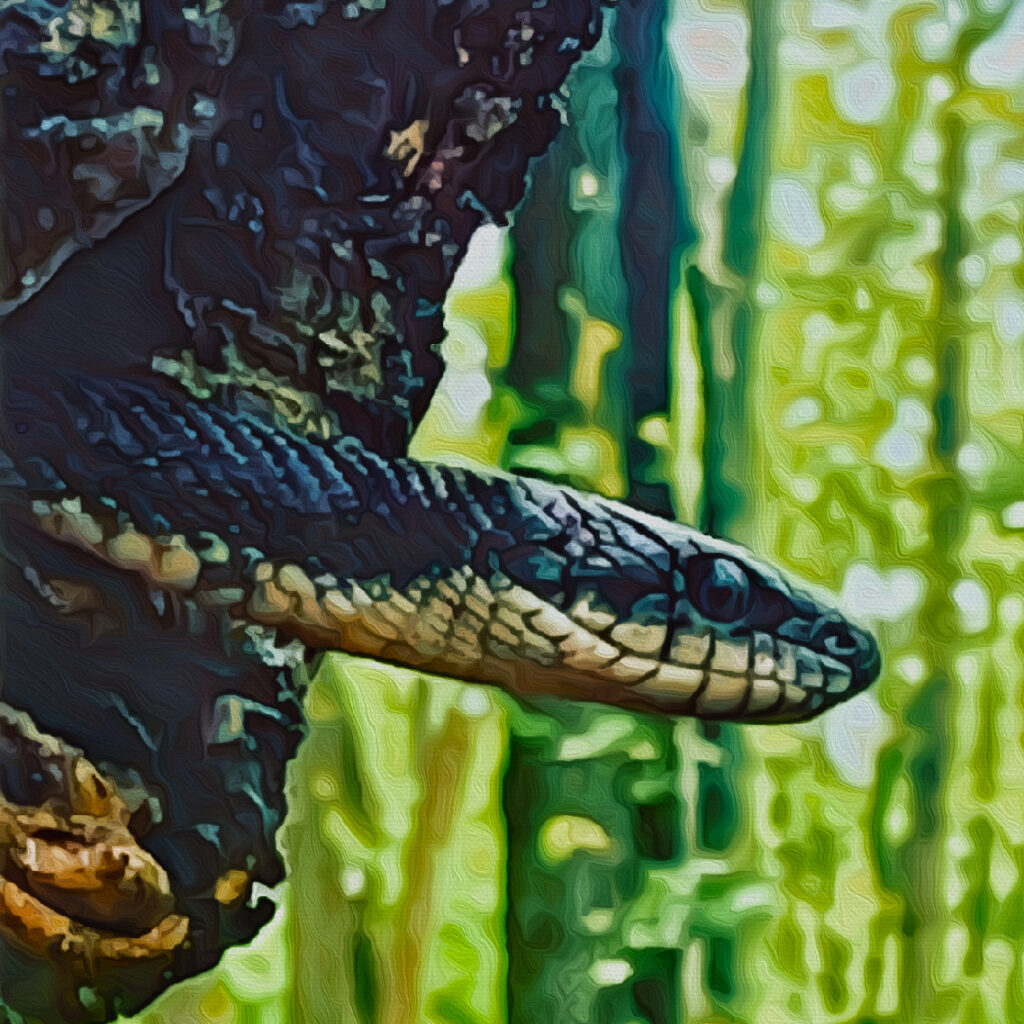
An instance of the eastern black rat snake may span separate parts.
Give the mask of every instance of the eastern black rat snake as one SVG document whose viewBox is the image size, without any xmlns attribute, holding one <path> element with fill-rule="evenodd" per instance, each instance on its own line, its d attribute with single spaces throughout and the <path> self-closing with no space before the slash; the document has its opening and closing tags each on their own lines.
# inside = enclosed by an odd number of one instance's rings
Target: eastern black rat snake
<svg viewBox="0 0 1024 1024">
<path fill-rule="evenodd" d="M 301 733 L 298 702 L 287 673 L 296 637 L 309 649 L 340 649 L 529 694 L 553 694 L 666 713 L 766 722 L 805 719 L 865 688 L 879 672 L 872 639 L 729 544 L 614 503 L 536 481 L 415 463 L 404 451 L 440 377 L 441 301 L 475 227 L 501 217 L 521 198 L 528 163 L 558 131 L 556 92 L 573 62 L 601 31 L 597 0 L 388 3 L 278 2 L 69 1 L 60 7 L 24 0 L 0 13 L 5 106 L 3 320 L 4 680 L 4 710 L 0 733 L 0 995 L 38 1019 L 101 1020 L 141 1005 L 170 980 L 209 966 L 225 946 L 249 938 L 270 911 L 246 902 L 253 884 L 281 877 L 273 839 L 284 812 L 281 775 Z"/>
</svg>

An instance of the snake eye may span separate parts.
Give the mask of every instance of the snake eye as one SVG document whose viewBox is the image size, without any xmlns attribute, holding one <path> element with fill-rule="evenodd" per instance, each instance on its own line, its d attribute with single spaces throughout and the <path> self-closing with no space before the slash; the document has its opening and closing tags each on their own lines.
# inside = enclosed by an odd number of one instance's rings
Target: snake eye
<svg viewBox="0 0 1024 1024">
<path fill-rule="evenodd" d="M 752 602 L 750 579 L 742 566 L 732 559 L 720 556 L 692 560 L 687 567 L 687 587 L 691 600 L 701 614 L 711 620 L 725 623 L 737 621 L 749 612 Z"/>
</svg>

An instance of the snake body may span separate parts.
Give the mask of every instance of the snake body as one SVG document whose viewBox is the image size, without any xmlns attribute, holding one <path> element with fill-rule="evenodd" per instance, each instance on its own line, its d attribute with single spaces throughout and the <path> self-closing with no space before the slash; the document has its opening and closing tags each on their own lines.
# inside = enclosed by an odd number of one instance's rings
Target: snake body
<svg viewBox="0 0 1024 1024">
<path fill-rule="evenodd" d="M 598 37 L 601 15 L 597 0 L 375 3 L 179 2 L 69 1 L 62 7 L 22 0 L 0 13 L 6 121 L 1 201 L 9 244 L 0 271 L 4 397 L 0 476 L 5 515 L 4 702 L 31 713 L 33 724 L 6 710 L 10 742 L 0 748 L 0 884 L 19 910 L 0 915 L 0 979 L 21 977 L 27 962 L 51 973 L 61 1003 L 37 1014 L 96 1021 L 144 1002 L 171 977 L 193 973 L 254 932 L 270 911 L 247 901 L 254 883 L 280 879 L 274 836 L 284 812 L 282 773 L 302 731 L 282 643 L 296 637 L 308 651 L 336 648 L 532 695 L 552 694 L 665 713 L 766 722 L 805 719 L 862 690 L 879 672 L 874 640 L 735 546 L 624 506 L 534 480 L 415 462 L 405 447 L 440 378 L 441 301 L 477 224 L 504 216 L 522 195 L 528 162 L 558 131 L 557 90 L 578 54 Z M 84 765 L 112 796 L 84 812 L 75 765 Z M 45 747 L 50 768 L 17 786 L 19 763 Z M 0 983 L 3 998 L 30 1001 L 32 984 Z M 75 849 L 81 871 L 63 867 Z M 53 819 L 41 830 L 33 807 Z"/>
</svg>

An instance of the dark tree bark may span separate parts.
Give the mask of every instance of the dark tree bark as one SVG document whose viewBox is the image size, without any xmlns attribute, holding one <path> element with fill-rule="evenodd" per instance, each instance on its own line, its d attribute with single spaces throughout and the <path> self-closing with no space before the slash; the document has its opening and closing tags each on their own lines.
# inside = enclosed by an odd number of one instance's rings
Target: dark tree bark
<svg viewBox="0 0 1024 1024">
<path fill-rule="evenodd" d="M 177 914 L 190 923 L 186 940 L 174 929 L 149 937 L 151 921 L 88 921 L 16 862 L 14 837 L 1 869 L 9 905 L 22 898 L 47 922 L 42 931 L 24 908 L 1 912 L 3 999 L 38 1019 L 105 1020 L 143 1004 L 169 980 L 209 967 L 225 946 L 246 940 L 269 915 L 270 905 L 246 906 L 251 885 L 281 878 L 273 837 L 284 813 L 283 771 L 301 733 L 291 676 L 231 616 L 230 572 L 206 561 L 204 593 L 185 592 L 160 570 L 160 558 L 195 558 L 178 536 L 129 560 L 89 557 L 76 523 L 118 543 L 142 539 L 100 516 L 78 515 L 72 502 L 33 518 L 20 495 L 57 498 L 73 467 L 39 445 L 49 481 L 26 479 L 21 415 L 53 423 L 72 404 L 54 445 L 81 446 L 81 408 L 67 392 L 84 381 L 149 379 L 156 364 L 194 395 L 260 405 L 265 416 L 299 435 L 355 437 L 383 455 L 400 453 L 438 382 L 443 294 L 473 230 L 519 200 L 529 157 L 543 150 L 559 123 L 548 96 L 601 27 L 597 0 L 537 8 L 530 3 L 362 5 L 237 2 L 205 15 L 157 0 L 138 10 L 112 3 L 113 22 L 76 36 L 71 5 L 56 14 L 26 1 L 3 14 L 5 108 L 3 296 L 7 450 L 17 463 L 5 522 L 4 696 L 102 764 L 111 790 L 135 796 L 130 825 L 168 876 Z M 48 851 L 85 843 L 69 802 L 70 770 L 24 773 L 24 736 L 3 751 L 3 798 L 24 842 L 45 843 L 28 810 L 43 807 L 61 827 L 44 833 Z M 102 956 L 85 948 L 107 933 L 122 935 L 125 955 Z M 159 513 L 145 527 L 160 532 Z"/>
</svg>

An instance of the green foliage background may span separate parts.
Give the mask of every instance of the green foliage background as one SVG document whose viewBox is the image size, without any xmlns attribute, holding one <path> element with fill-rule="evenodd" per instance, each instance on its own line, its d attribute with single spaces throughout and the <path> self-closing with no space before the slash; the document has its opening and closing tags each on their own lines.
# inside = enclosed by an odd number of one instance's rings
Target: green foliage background
<svg viewBox="0 0 1024 1024">
<path fill-rule="evenodd" d="M 484 231 L 449 302 L 448 374 L 417 442 L 417 454 L 531 470 L 677 514 L 735 538 L 824 592 L 881 636 L 885 669 L 874 690 L 818 721 L 788 728 L 671 724 L 591 706 L 526 707 L 486 690 L 334 655 L 324 659 L 307 698 L 311 734 L 291 775 L 293 813 L 283 838 L 292 873 L 273 926 L 214 973 L 172 990 L 142 1022 L 612 1022 L 616 1024 L 1013 1022 L 1024 1017 L 1024 3 L 974 0 L 736 2 L 681 0 L 662 6 L 623 0 L 609 34 L 574 77 L 562 139 L 536 167 L 533 190 L 511 233 Z"/>
</svg>

